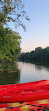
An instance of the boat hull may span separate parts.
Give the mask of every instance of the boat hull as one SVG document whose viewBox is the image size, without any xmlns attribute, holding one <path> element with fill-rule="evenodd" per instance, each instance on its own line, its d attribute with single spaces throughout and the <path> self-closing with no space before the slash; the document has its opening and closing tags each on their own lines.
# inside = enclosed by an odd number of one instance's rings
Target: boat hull
<svg viewBox="0 0 49 111">
<path fill-rule="evenodd" d="M 45 99 L 49 99 L 49 90 L 43 91 L 45 90 L 41 91 L 29 93 L 25 93 L 15 94 L 7 94 L 9 95 L 5 94 L 1 94 L 0 97 L 0 102 L 8 102 L 6 103 L 11 102 L 26 102 L 36 100 Z"/>
</svg>

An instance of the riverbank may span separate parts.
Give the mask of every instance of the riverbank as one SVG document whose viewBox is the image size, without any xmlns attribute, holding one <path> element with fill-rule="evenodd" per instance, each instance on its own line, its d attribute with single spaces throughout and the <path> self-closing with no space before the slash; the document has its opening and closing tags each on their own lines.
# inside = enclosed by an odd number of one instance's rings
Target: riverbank
<svg viewBox="0 0 49 111">
<path fill-rule="evenodd" d="M 49 62 L 49 47 L 47 47 L 43 49 L 40 47 L 36 48 L 34 51 L 23 53 L 21 53 L 20 57 L 19 55 L 19 60 L 23 61 L 24 62 L 34 62 L 47 63 Z"/>
</svg>

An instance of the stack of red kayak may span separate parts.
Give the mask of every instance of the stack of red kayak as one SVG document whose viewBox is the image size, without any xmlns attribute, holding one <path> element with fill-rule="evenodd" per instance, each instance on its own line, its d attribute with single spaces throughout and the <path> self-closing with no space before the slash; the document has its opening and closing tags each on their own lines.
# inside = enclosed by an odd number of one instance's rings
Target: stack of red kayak
<svg viewBox="0 0 49 111">
<path fill-rule="evenodd" d="M 39 106 L 38 107 L 41 105 L 46 105 L 44 106 L 40 106 L 43 107 L 49 107 L 49 80 L 42 80 L 40 81 L 25 83 L 14 84 L 4 85 L 0 85 L 0 108 L 3 108 L 4 106 L 5 109 L 3 109 L 0 111 L 10 111 L 8 110 L 13 111 L 20 111 L 20 109 L 22 109 L 22 105 L 24 108 L 24 106 L 35 109 L 35 107 Z M 19 107 L 15 107 L 18 105 L 16 104 L 20 104 L 20 105 Z M 6 108 L 6 107 L 10 107 L 9 108 L 6 109 Z M 29 110 L 24 110 L 27 111 L 31 111 Z M 10 108 L 11 107 L 13 107 L 13 109 Z M 19 103 L 23 103 L 21 104 Z M 14 103 L 14 107 L 13 105 Z M 21 108 L 20 107 L 21 106 Z"/>
</svg>

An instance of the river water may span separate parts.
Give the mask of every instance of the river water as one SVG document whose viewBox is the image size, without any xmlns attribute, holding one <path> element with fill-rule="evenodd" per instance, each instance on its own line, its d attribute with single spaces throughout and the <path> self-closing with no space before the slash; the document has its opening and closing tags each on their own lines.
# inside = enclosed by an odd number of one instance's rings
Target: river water
<svg viewBox="0 0 49 111">
<path fill-rule="evenodd" d="M 20 83 L 29 82 L 41 80 L 48 79 L 49 81 L 49 66 L 45 65 L 47 66 L 44 66 L 40 64 L 27 63 L 23 62 L 19 62 L 17 63 L 19 70 L 20 68 Z"/>
<path fill-rule="evenodd" d="M 47 79 L 49 80 L 49 65 L 44 64 L 44 66 L 42 63 L 42 65 L 38 63 L 34 64 L 36 63 L 30 63 L 22 62 L 18 62 L 16 63 L 17 71 L 13 73 L 11 73 L 13 72 L 9 73 L 5 72 L 7 73 L 3 72 L 5 73 L 0 73 L 0 84 L 7 84 L 18 83 L 22 83 L 35 81 Z"/>
</svg>

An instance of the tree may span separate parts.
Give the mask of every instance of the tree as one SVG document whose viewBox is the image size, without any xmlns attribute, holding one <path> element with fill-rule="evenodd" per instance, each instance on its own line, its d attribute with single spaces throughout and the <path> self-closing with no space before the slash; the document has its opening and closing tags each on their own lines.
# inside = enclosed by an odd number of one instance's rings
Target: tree
<svg viewBox="0 0 49 111">
<path fill-rule="evenodd" d="M 20 51 L 20 45 L 21 39 L 20 35 L 15 32 L 14 32 L 8 28 L 4 28 L 4 25 L 7 25 L 7 23 L 12 21 L 12 22 L 16 24 L 16 26 L 20 26 L 19 25 L 23 27 L 25 30 L 25 26 L 22 22 L 23 19 L 29 20 L 30 19 L 26 16 L 26 12 L 24 10 L 24 5 L 21 0 L 0 0 L 0 61 L 14 61 L 17 57 Z"/>
<path fill-rule="evenodd" d="M 34 58 L 39 61 L 41 61 L 42 52 L 42 48 L 41 47 L 37 47 L 35 50 L 34 54 Z"/>
<path fill-rule="evenodd" d="M 15 60 L 17 57 L 20 51 L 20 45 L 21 39 L 20 35 L 15 32 L 14 32 L 11 30 L 7 28 L 4 28 L 1 24 L 0 31 L 0 62 L 8 62 L 6 61 L 11 62 L 15 61 Z"/>
<path fill-rule="evenodd" d="M 42 52 L 43 58 L 43 60 L 48 62 L 49 60 L 49 47 L 45 47 L 47 48 L 43 49 L 43 54 Z"/>
<path fill-rule="evenodd" d="M 25 30 L 25 26 L 22 22 L 23 19 L 29 20 L 28 16 L 27 16 L 25 11 L 24 10 L 24 5 L 21 0 L 0 0 L 0 23 L 4 24 L 8 24 L 6 23 L 11 21 L 17 25 L 15 26 L 19 26 L 19 25 L 23 27 Z"/>
</svg>

